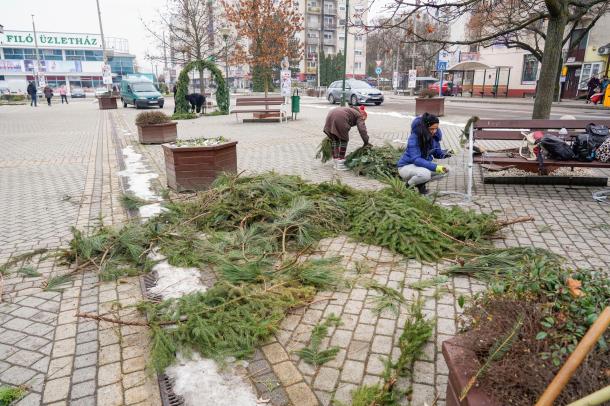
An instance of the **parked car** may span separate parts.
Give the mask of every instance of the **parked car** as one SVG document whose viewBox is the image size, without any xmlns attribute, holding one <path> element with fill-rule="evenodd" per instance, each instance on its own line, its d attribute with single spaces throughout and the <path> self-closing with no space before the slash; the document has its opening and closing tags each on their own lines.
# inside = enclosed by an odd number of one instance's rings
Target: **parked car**
<svg viewBox="0 0 610 406">
<path fill-rule="evenodd" d="M 457 84 L 453 84 L 453 82 L 449 81 L 443 81 L 442 90 L 442 95 L 445 96 L 449 96 L 454 95 L 461 92 L 463 90 L 462 89 L 461 85 Z M 438 82 L 433 83 L 428 86 L 429 89 L 436 92 L 437 94 L 439 91 L 439 82 L 441 81 L 436 81 Z M 449 90 L 450 88 L 449 84 L 453 85 L 451 90 Z"/>
<path fill-rule="evenodd" d="M 71 98 L 86 98 L 85 93 L 83 89 L 79 87 L 72 87 L 70 92 L 71 94 Z"/>
<path fill-rule="evenodd" d="M 120 84 L 121 100 L 123 103 L 123 107 L 127 107 L 129 103 L 133 105 L 138 109 L 144 107 L 158 106 L 159 108 L 163 108 L 164 104 L 164 99 L 156 87 L 150 81 L 143 79 L 123 79 Z"/>
<path fill-rule="evenodd" d="M 99 87 L 95 89 L 95 95 L 96 97 L 100 97 L 105 95 L 109 95 L 111 93 L 107 88 L 103 87 Z"/>
<path fill-rule="evenodd" d="M 347 79 L 345 87 L 347 101 L 352 105 L 356 105 L 369 103 L 373 103 L 376 105 L 380 105 L 384 102 L 384 97 L 381 91 L 364 81 L 351 79 Z M 331 83 L 326 92 L 326 99 L 332 104 L 340 102 L 342 90 L 342 80 Z"/>
</svg>

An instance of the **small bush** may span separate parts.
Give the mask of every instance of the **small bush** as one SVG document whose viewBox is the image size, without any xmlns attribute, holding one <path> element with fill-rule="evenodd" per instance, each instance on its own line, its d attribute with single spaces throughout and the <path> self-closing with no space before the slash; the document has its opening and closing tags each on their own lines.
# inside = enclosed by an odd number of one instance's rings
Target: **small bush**
<svg viewBox="0 0 610 406">
<path fill-rule="evenodd" d="M 171 122 L 171 117 L 162 112 L 158 111 L 152 111 L 150 112 L 143 112 L 138 115 L 136 119 L 136 125 L 141 126 L 163 124 Z"/>
<path fill-rule="evenodd" d="M 424 89 L 420 91 L 419 96 L 421 98 L 433 98 L 437 96 L 438 94 L 438 92 L 436 92 L 430 89 Z"/>
<path fill-rule="evenodd" d="M 196 113 L 192 113 L 188 112 L 186 113 L 174 113 L 171 117 L 172 120 L 186 120 L 198 118 Z"/>
<path fill-rule="evenodd" d="M 18 102 L 27 100 L 25 95 L 11 94 L 5 94 L 1 96 L 0 99 L 3 100 L 11 102 Z"/>
</svg>

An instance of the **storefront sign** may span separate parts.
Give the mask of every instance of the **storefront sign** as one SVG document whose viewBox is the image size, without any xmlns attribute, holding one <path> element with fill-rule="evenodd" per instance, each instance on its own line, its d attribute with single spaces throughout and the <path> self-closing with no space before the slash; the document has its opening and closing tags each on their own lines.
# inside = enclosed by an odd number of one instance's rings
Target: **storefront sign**
<svg viewBox="0 0 610 406">
<path fill-rule="evenodd" d="M 99 35 L 91 34 L 54 33 L 38 32 L 37 37 L 38 47 L 43 48 L 65 48 L 70 47 L 82 49 L 101 49 L 101 40 Z M 13 46 L 18 47 L 35 47 L 35 40 L 33 32 L 23 31 L 5 31 L 5 33 L 0 35 L 0 43 L 2 46 L 9 47 Z"/>
</svg>

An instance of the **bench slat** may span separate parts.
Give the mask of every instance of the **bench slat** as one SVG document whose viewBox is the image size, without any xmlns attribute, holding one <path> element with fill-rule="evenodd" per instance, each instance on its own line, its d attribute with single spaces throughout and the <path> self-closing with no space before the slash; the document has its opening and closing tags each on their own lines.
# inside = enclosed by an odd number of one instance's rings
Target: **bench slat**
<svg viewBox="0 0 610 406">
<path fill-rule="evenodd" d="M 587 120 L 542 120 L 536 119 L 534 120 L 479 120 L 474 125 L 474 129 L 526 129 L 535 130 L 558 129 L 564 128 L 569 129 L 584 129 L 586 125 L 593 122 L 598 125 L 604 125 L 610 127 L 610 120 L 589 119 Z"/>
<path fill-rule="evenodd" d="M 497 165 L 502 164 L 519 166 L 528 165 L 536 167 L 538 166 L 538 161 L 533 161 L 527 160 L 521 157 L 491 156 L 474 156 L 474 163 L 493 163 Z M 587 162 L 579 161 L 564 161 L 549 159 L 544 159 L 544 165 L 553 166 L 580 167 L 610 168 L 610 162 L 606 163 L 598 161 Z"/>
<path fill-rule="evenodd" d="M 243 109 L 245 110 L 239 109 L 241 110 L 232 110 L 231 113 L 278 113 L 282 111 L 278 109 Z"/>
</svg>

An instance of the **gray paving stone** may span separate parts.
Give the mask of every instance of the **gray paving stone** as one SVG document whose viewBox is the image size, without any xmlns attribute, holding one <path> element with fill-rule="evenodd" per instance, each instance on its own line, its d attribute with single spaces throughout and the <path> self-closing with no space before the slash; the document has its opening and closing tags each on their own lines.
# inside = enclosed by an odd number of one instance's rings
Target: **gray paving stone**
<svg viewBox="0 0 610 406">
<path fill-rule="evenodd" d="M 84 332 L 82 333 L 78 333 L 76 337 L 77 344 L 85 343 L 90 341 L 97 340 L 98 335 L 97 330 L 93 330 L 93 331 Z"/>
<path fill-rule="evenodd" d="M 341 381 L 350 382 L 350 383 L 359 384 L 363 377 L 364 373 L 365 365 L 363 362 L 350 360 L 346 360 L 341 372 Z"/>
<path fill-rule="evenodd" d="M 5 360 L 12 364 L 19 365 L 25 367 L 29 367 L 43 357 L 43 355 L 32 351 L 24 350 L 19 350 Z"/>
<path fill-rule="evenodd" d="M 97 341 L 90 341 L 90 342 L 79 344 L 76 347 L 76 355 L 82 355 L 87 354 L 93 352 L 97 352 L 98 348 L 98 344 Z"/>
<path fill-rule="evenodd" d="M 321 367 L 319 372 L 314 381 L 313 386 L 316 389 L 323 390 L 328 392 L 332 392 L 338 380 L 340 374 L 338 369 L 325 367 Z"/>
<path fill-rule="evenodd" d="M 18 331 L 23 331 L 29 326 L 33 323 L 29 320 L 20 318 L 14 318 L 9 321 L 3 324 L 3 327 L 13 330 Z"/>
<path fill-rule="evenodd" d="M 77 383 L 90 380 L 95 379 L 97 373 L 97 369 L 96 366 L 89 366 L 91 367 L 82 368 L 74 370 L 72 377 L 73 383 Z"/>
<path fill-rule="evenodd" d="M 33 323 L 26 328 L 22 330 L 24 333 L 30 335 L 34 335 L 43 337 L 54 330 L 53 326 L 50 326 L 46 324 L 38 323 Z"/>
<path fill-rule="evenodd" d="M 77 399 L 82 397 L 91 395 L 95 394 L 96 390 L 96 386 L 95 381 L 91 380 L 89 381 L 83 382 L 75 384 L 72 386 L 70 395 L 71 399 Z"/>
<path fill-rule="evenodd" d="M 15 406 L 39 406 L 41 403 L 41 395 L 37 393 L 28 393 L 25 397 L 16 403 L 15 402 Z"/>
<path fill-rule="evenodd" d="M 76 356 L 74 362 L 74 368 L 79 369 L 77 368 L 82 368 L 97 364 L 97 353 L 91 353 L 84 355 Z"/>
<path fill-rule="evenodd" d="M 4 382 L 9 384 L 18 386 L 23 384 L 32 378 L 36 374 L 34 371 L 18 366 L 12 366 L 1 374 L 0 375 L 0 381 Z"/>
<path fill-rule="evenodd" d="M 70 402 L 70 406 L 92 406 L 96 404 L 96 397 L 94 396 L 90 396 L 82 398 L 75 400 L 71 400 Z"/>
</svg>

